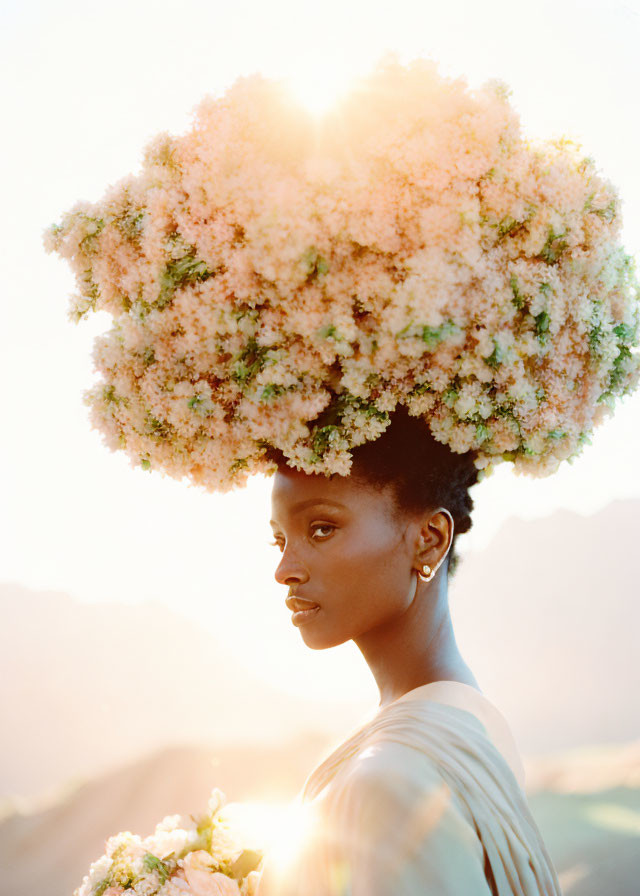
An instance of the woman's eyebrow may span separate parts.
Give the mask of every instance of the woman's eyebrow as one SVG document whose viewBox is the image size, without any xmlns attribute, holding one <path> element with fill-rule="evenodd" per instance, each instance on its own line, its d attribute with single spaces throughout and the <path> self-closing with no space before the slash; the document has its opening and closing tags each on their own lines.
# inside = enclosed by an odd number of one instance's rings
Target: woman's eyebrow
<svg viewBox="0 0 640 896">
<path fill-rule="evenodd" d="M 332 506 L 338 508 L 345 509 L 345 505 L 337 501 L 330 499 L 312 498 L 297 503 L 292 506 L 290 511 L 292 514 L 314 505 L 321 505 Z M 271 520 L 270 523 L 275 525 L 275 520 Z"/>
</svg>

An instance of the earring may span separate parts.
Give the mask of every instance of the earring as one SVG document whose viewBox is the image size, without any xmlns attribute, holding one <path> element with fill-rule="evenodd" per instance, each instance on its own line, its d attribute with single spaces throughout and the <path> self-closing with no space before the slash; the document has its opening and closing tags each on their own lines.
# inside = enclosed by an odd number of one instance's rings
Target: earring
<svg viewBox="0 0 640 896">
<path fill-rule="evenodd" d="M 428 564 L 422 566 L 422 571 L 418 570 L 418 575 L 421 580 L 427 582 L 431 580 L 435 574 L 435 570 L 431 568 Z"/>
</svg>

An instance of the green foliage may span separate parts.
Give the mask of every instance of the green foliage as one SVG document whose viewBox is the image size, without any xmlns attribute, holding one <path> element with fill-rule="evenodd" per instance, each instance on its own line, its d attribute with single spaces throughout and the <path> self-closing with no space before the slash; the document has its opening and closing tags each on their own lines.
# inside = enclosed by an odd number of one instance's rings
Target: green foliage
<svg viewBox="0 0 640 896">
<path fill-rule="evenodd" d="M 588 334 L 588 340 L 589 350 L 592 355 L 597 355 L 599 351 L 600 346 L 604 333 L 600 320 L 594 326 L 589 329 Z"/>
<path fill-rule="evenodd" d="M 188 400 L 188 407 L 204 417 L 211 416 L 214 412 L 214 405 L 208 394 L 204 393 L 198 393 Z"/>
<path fill-rule="evenodd" d="M 104 218 L 97 218 L 87 215 L 82 214 L 81 216 L 87 224 L 87 232 L 80 242 L 79 247 L 81 251 L 88 255 L 94 255 L 98 248 L 98 237 L 106 225 Z"/>
<path fill-rule="evenodd" d="M 316 418 L 311 427 L 312 462 L 317 462 L 337 442 L 346 437 L 342 421 L 345 413 L 350 408 L 356 410 L 368 417 L 375 417 L 380 420 L 388 421 L 389 413 L 378 410 L 374 403 L 364 399 L 356 398 L 348 393 L 337 395 L 335 400 Z"/>
<path fill-rule="evenodd" d="M 332 339 L 336 341 L 340 341 L 344 338 L 339 333 L 335 325 L 333 324 L 329 324 L 321 329 L 318 334 L 323 338 L 328 339 Z"/>
<path fill-rule="evenodd" d="M 93 896 L 101 896 L 108 888 L 111 882 L 110 877 L 103 878 L 103 880 L 99 882 L 93 890 Z"/>
<path fill-rule="evenodd" d="M 630 344 L 634 343 L 637 337 L 637 328 L 624 323 L 620 323 L 613 328 L 613 331 L 618 338 L 622 342 Z"/>
<path fill-rule="evenodd" d="M 175 156 L 176 148 L 176 141 L 170 134 L 163 134 L 162 139 L 157 141 L 153 146 L 148 147 L 145 151 L 145 164 L 162 166 L 172 170 L 177 170 L 179 167 Z"/>
<path fill-rule="evenodd" d="M 238 880 L 242 880 L 252 871 L 258 868 L 262 860 L 263 856 L 261 852 L 250 849 L 244 849 L 241 853 L 230 866 L 231 876 Z"/>
<path fill-rule="evenodd" d="M 412 388 L 409 394 L 411 396 L 416 396 L 425 394 L 431 392 L 436 392 L 430 384 L 425 382 L 417 384 Z"/>
<path fill-rule="evenodd" d="M 216 273 L 209 270 L 205 262 L 196 258 L 194 249 L 181 258 L 172 260 L 166 267 L 162 274 L 160 282 L 160 291 L 154 306 L 161 310 L 168 306 L 172 301 L 175 293 L 179 287 L 208 279 Z"/>
<path fill-rule="evenodd" d="M 517 310 L 522 310 L 525 306 L 526 302 L 526 298 L 520 291 L 518 281 L 516 276 L 512 275 L 510 279 L 510 286 L 513 294 L 512 299 L 513 304 Z"/>
<path fill-rule="evenodd" d="M 238 384 L 245 386 L 261 371 L 266 364 L 269 353 L 269 348 L 258 344 L 254 337 L 250 337 L 245 348 L 235 359 L 235 365 L 232 377 Z"/>
<path fill-rule="evenodd" d="M 230 475 L 233 475 L 239 471 L 248 467 L 248 462 L 247 458 L 236 458 L 232 463 L 229 468 Z"/>
<path fill-rule="evenodd" d="M 549 337 L 550 316 L 547 311 L 543 311 L 534 317 L 536 334 L 541 344 L 547 344 Z"/>
<path fill-rule="evenodd" d="M 588 445 L 592 445 L 592 434 L 586 431 L 579 434 L 578 440 L 579 446 Z"/>
<path fill-rule="evenodd" d="M 340 435 L 340 427 L 335 424 L 330 424 L 314 429 L 312 439 L 312 446 L 314 454 L 314 458 L 319 460 L 330 447 L 332 443 L 338 439 Z"/>
<path fill-rule="evenodd" d="M 144 349 L 142 358 L 144 366 L 146 367 L 150 366 L 156 362 L 155 351 L 152 345 Z"/>
<path fill-rule="evenodd" d="M 247 319 L 256 324 L 259 318 L 259 313 L 258 309 L 243 303 L 233 311 L 233 316 L 237 321 Z"/>
<path fill-rule="evenodd" d="M 567 230 L 557 234 L 552 226 L 548 232 L 547 240 L 537 257 L 549 264 L 555 264 L 566 248 L 568 244 L 564 238 L 567 234 Z"/>
<path fill-rule="evenodd" d="M 451 408 L 459 396 L 459 389 L 458 385 L 454 383 L 445 390 L 442 394 L 442 400 L 444 404 Z"/>
<path fill-rule="evenodd" d="M 260 395 L 260 400 L 264 401 L 268 401 L 283 394 L 288 390 L 284 385 L 270 383 L 264 386 Z"/>
<path fill-rule="evenodd" d="M 591 156 L 584 156 L 580 163 L 579 168 L 582 171 L 586 170 L 589 167 L 595 167 L 595 159 Z M 592 198 L 594 194 L 591 194 L 587 202 Z"/>
<path fill-rule="evenodd" d="M 614 220 L 617 213 L 616 202 L 613 198 L 606 206 L 599 208 L 594 208 L 592 202 L 595 194 L 591 193 L 585 202 L 582 210 L 592 214 L 595 214 L 607 221 L 610 222 Z"/>
<path fill-rule="evenodd" d="M 485 363 L 493 369 L 497 369 L 503 362 L 505 358 L 505 352 L 498 342 L 495 338 L 493 340 L 494 344 L 494 348 L 490 356 L 484 358 Z"/>
<path fill-rule="evenodd" d="M 447 320 L 441 325 L 436 327 L 426 326 L 422 326 L 421 338 L 431 352 L 434 348 L 442 341 L 457 332 L 458 328 L 456 324 L 451 320 Z"/>
<path fill-rule="evenodd" d="M 459 328 L 453 320 L 449 319 L 437 326 L 409 323 L 402 330 L 397 333 L 397 338 L 418 338 L 422 340 L 429 351 L 433 351 L 439 343 L 458 332 Z"/>
<path fill-rule="evenodd" d="M 210 852 L 211 848 L 213 830 L 217 821 L 208 814 L 204 814 L 193 819 L 196 823 L 196 830 L 198 837 L 194 843 L 186 849 L 185 854 L 189 851 L 194 851 L 201 849 Z M 234 462 L 240 464 L 242 460 Z"/>
<path fill-rule="evenodd" d="M 170 867 L 164 862 L 151 853 L 146 853 L 143 858 L 143 864 L 146 870 L 150 871 L 154 870 L 158 872 L 160 883 L 162 886 L 169 877 L 171 873 Z"/>
<path fill-rule="evenodd" d="M 632 354 L 630 348 L 625 345 L 620 345 L 618 354 L 613 362 L 606 391 L 602 393 L 598 399 L 598 402 L 603 402 L 612 406 L 615 395 L 620 394 L 620 387 L 625 377 L 625 369 L 627 360 L 631 358 Z"/>
<path fill-rule="evenodd" d="M 307 280 L 325 275 L 329 270 L 329 265 L 326 259 L 321 255 L 315 246 L 311 246 L 302 254 L 301 262 L 305 270 Z"/>
<path fill-rule="evenodd" d="M 126 407 L 130 404 L 129 399 L 118 395 L 113 384 L 108 384 L 102 388 L 102 399 L 105 404 L 122 404 Z"/>
<path fill-rule="evenodd" d="M 506 216 L 497 224 L 497 234 L 499 239 L 503 238 L 518 228 L 522 223 L 510 216 Z"/>
<path fill-rule="evenodd" d="M 144 221 L 147 213 L 145 209 L 139 209 L 128 206 L 121 215 L 114 220 L 114 224 L 125 238 L 136 245 L 139 245 L 140 238 L 144 230 Z"/>
<path fill-rule="evenodd" d="M 169 439 L 171 436 L 173 428 L 168 422 L 160 420 L 151 414 L 150 413 L 146 415 L 147 434 L 159 439 Z"/>
<path fill-rule="evenodd" d="M 512 408 L 504 404 L 497 407 L 495 411 L 495 416 L 509 419 L 514 423 L 520 438 L 522 438 L 522 434 L 520 421 L 514 413 Z"/>
<path fill-rule="evenodd" d="M 73 304 L 69 313 L 70 319 L 76 324 L 91 311 L 95 311 L 98 300 L 100 296 L 100 290 L 98 285 L 93 279 L 93 269 L 90 267 L 83 270 L 82 274 L 79 280 L 82 288 L 81 293 L 81 300 L 76 300 Z"/>
</svg>

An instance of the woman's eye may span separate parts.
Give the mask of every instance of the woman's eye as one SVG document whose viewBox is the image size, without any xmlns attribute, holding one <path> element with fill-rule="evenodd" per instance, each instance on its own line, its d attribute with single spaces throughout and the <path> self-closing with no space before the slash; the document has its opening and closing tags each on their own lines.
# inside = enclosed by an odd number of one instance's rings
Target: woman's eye
<svg viewBox="0 0 640 896">
<path fill-rule="evenodd" d="M 316 540 L 325 540 L 329 538 L 332 533 L 336 528 L 336 526 L 329 524 L 315 524 L 311 526 L 312 537 Z M 272 546 L 278 547 L 282 553 L 284 549 L 284 544 L 282 540 L 277 538 L 268 543 Z"/>
<path fill-rule="evenodd" d="M 331 533 L 336 527 L 330 524 L 316 524 L 311 527 L 313 533 L 320 533 L 319 536 L 320 540 L 324 540 L 329 537 Z M 322 530 L 325 530 L 324 535 Z"/>
</svg>

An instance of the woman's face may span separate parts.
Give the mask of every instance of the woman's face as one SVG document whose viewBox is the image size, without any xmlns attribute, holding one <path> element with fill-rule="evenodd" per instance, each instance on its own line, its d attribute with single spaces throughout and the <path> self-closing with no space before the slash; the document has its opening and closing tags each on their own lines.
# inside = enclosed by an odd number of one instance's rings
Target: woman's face
<svg viewBox="0 0 640 896">
<path fill-rule="evenodd" d="M 276 543 L 283 554 L 275 573 L 276 581 L 289 587 L 288 606 L 306 644 L 315 650 L 335 646 L 384 626 L 406 611 L 413 599 L 416 587 L 415 550 L 420 531 L 420 521 L 403 514 L 397 509 L 391 486 L 373 486 L 355 477 L 309 475 L 291 468 L 281 469 L 275 474 L 272 495 L 272 526 Z"/>
</svg>

